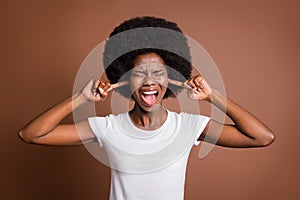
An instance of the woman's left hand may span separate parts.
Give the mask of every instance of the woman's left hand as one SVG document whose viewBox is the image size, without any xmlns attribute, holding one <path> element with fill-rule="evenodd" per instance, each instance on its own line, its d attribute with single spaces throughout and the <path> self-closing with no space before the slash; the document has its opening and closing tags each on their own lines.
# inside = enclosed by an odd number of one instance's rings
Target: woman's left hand
<svg viewBox="0 0 300 200">
<path fill-rule="evenodd" d="M 188 88 L 188 97 L 193 100 L 205 100 L 210 101 L 211 99 L 212 88 L 211 87 L 204 78 L 200 75 L 197 75 L 192 77 L 184 83 L 186 85 L 191 88 Z"/>
</svg>

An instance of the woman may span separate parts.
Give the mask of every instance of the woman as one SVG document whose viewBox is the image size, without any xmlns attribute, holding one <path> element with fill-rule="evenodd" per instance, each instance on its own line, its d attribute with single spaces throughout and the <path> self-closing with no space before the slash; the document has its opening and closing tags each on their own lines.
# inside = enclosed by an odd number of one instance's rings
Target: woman
<svg viewBox="0 0 300 200">
<path fill-rule="evenodd" d="M 49 109 L 34 119 L 19 131 L 19 135 L 25 142 L 47 145 L 74 145 L 89 142 L 99 142 L 108 154 L 112 175 L 110 199 L 184 199 L 185 170 L 189 153 L 193 145 L 197 145 L 199 141 L 214 142 L 218 145 L 228 147 L 264 147 L 274 142 L 274 135 L 271 130 L 253 115 L 223 95 L 209 84 L 201 75 L 191 76 L 190 52 L 185 37 L 178 39 L 178 45 L 186 56 L 184 59 L 176 54 L 164 50 L 152 48 L 144 48 L 131 51 L 114 60 L 110 60 L 115 45 L 111 38 L 116 35 L 125 31 L 145 27 L 157 27 L 182 32 L 177 24 L 155 17 L 142 17 L 128 20 L 115 28 L 106 44 L 104 55 L 104 64 L 109 82 L 91 79 L 80 92 Z M 135 102 L 133 108 L 128 112 L 117 115 L 111 115 L 104 117 L 93 117 L 74 124 L 59 124 L 62 120 L 74 110 L 87 102 L 103 102 L 111 90 L 116 90 L 125 97 L 130 98 Z M 177 94 L 182 89 L 186 90 L 189 98 L 196 101 L 207 101 L 214 105 L 227 114 L 235 124 L 223 124 L 204 116 L 184 113 L 176 113 L 165 109 L 162 105 L 163 99 Z M 164 37 L 163 41 L 165 46 L 173 45 L 174 41 Z M 147 157 L 140 157 L 140 155 L 152 155 L 153 149 L 158 149 L 159 155 Z M 132 154 L 124 154 L 115 147 L 121 147 Z M 166 151 L 163 147 L 175 145 L 174 150 Z M 220 135 L 214 134 L 221 129 Z M 180 76 L 172 71 L 179 72 Z M 176 138 L 181 138 L 179 143 Z M 153 36 L 152 32 L 149 37 Z"/>
</svg>

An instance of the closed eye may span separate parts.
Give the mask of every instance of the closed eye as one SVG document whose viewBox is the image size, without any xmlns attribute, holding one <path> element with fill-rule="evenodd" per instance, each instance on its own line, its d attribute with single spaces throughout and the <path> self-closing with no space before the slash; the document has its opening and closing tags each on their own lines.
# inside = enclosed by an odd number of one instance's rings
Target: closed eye
<svg viewBox="0 0 300 200">
<path fill-rule="evenodd" d="M 132 74 L 133 76 L 142 77 L 140 76 L 144 76 L 147 74 L 145 72 L 141 71 L 133 71 Z"/>
<path fill-rule="evenodd" d="M 165 75 L 164 74 L 165 71 L 163 70 L 155 70 L 157 71 L 153 71 L 153 74 L 157 76 Z"/>
</svg>

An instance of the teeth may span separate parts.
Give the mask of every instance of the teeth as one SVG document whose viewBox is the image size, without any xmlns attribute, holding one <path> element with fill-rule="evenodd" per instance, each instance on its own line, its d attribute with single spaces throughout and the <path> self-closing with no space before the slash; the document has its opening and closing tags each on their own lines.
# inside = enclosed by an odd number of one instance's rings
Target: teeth
<svg viewBox="0 0 300 200">
<path fill-rule="evenodd" d="M 158 91 L 146 91 L 148 92 L 143 92 L 143 94 L 149 95 L 154 94 L 158 93 L 156 92 Z"/>
</svg>

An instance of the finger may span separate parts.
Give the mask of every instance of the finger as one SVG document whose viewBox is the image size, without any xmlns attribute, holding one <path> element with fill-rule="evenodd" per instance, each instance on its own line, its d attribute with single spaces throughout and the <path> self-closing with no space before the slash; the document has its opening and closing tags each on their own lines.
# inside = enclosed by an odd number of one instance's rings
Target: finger
<svg viewBox="0 0 300 200">
<path fill-rule="evenodd" d="M 189 85 L 189 80 L 185 81 L 183 84 L 184 86 L 183 87 L 189 90 L 192 90 L 193 88 L 193 87 Z"/>
<path fill-rule="evenodd" d="M 187 81 L 183 82 L 175 80 L 169 79 L 168 78 L 168 82 L 174 85 L 188 89 L 192 89 L 187 83 Z"/>
<path fill-rule="evenodd" d="M 189 79 L 186 84 L 192 88 L 196 88 L 197 86 L 195 83 L 194 79 L 196 78 L 194 77 L 193 77 Z"/>
<path fill-rule="evenodd" d="M 108 92 L 119 87 L 124 86 L 130 83 L 128 82 L 130 81 L 123 81 L 121 82 L 120 82 L 110 85 L 110 88 L 107 89 Z"/>
<path fill-rule="evenodd" d="M 168 82 L 172 84 L 177 86 L 182 87 L 184 86 L 184 83 L 176 80 L 168 79 Z"/>
<path fill-rule="evenodd" d="M 100 97 L 104 98 L 103 97 L 107 96 L 107 91 L 102 88 L 103 87 L 99 87 L 98 89 L 98 93 L 96 93 L 100 95 Z"/>
<path fill-rule="evenodd" d="M 193 81 L 196 86 L 197 87 L 201 87 L 201 83 L 203 79 L 201 76 L 198 76 L 194 78 Z"/>
<path fill-rule="evenodd" d="M 100 88 L 104 90 L 105 91 L 107 91 L 111 86 L 111 84 L 109 82 L 105 81 L 99 80 L 97 87 L 97 89 L 99 92 L 100 93 L 104 93 L 102 92 L 101 92 Z"/>
<path fill-rule="evenodd" d="M 107 82 L 102 85 L 103 90 L 107 92 L 111 87 L 111 84 Z"/>
<path fill-rule="evenodd" d="M 123 82 L 119 82 L 111 85 L 111 88 L 114 89 L 118 88 L 119 87 L 124 86 L 130 83 L 128 82 L 130 81 L 121 81 Z"/>
<path fill-rule="evenodd" d="M 101 88 L 101 83 L 98 84 L 99 87 L 97 88 L 96 89 L 94 94 L 96 98 L 98 98 L 102 99 L 106 97 L 107 96 L 107 92 L 102 86 Z"/>
<path fill-rule="evenodd" d="M 213 92 L 212 91 L 212 89 L 205 79 L 202 80 L 203 89 L 204 89 L 209 93 Z"/>
<path fill-rule="evenodd" d="M 99 89 L 99 87 L 103 88 L 108 84 L 110 83 L 106 81 L 99 80 L 97 88 L 98 87 Z"/>
</svg>

